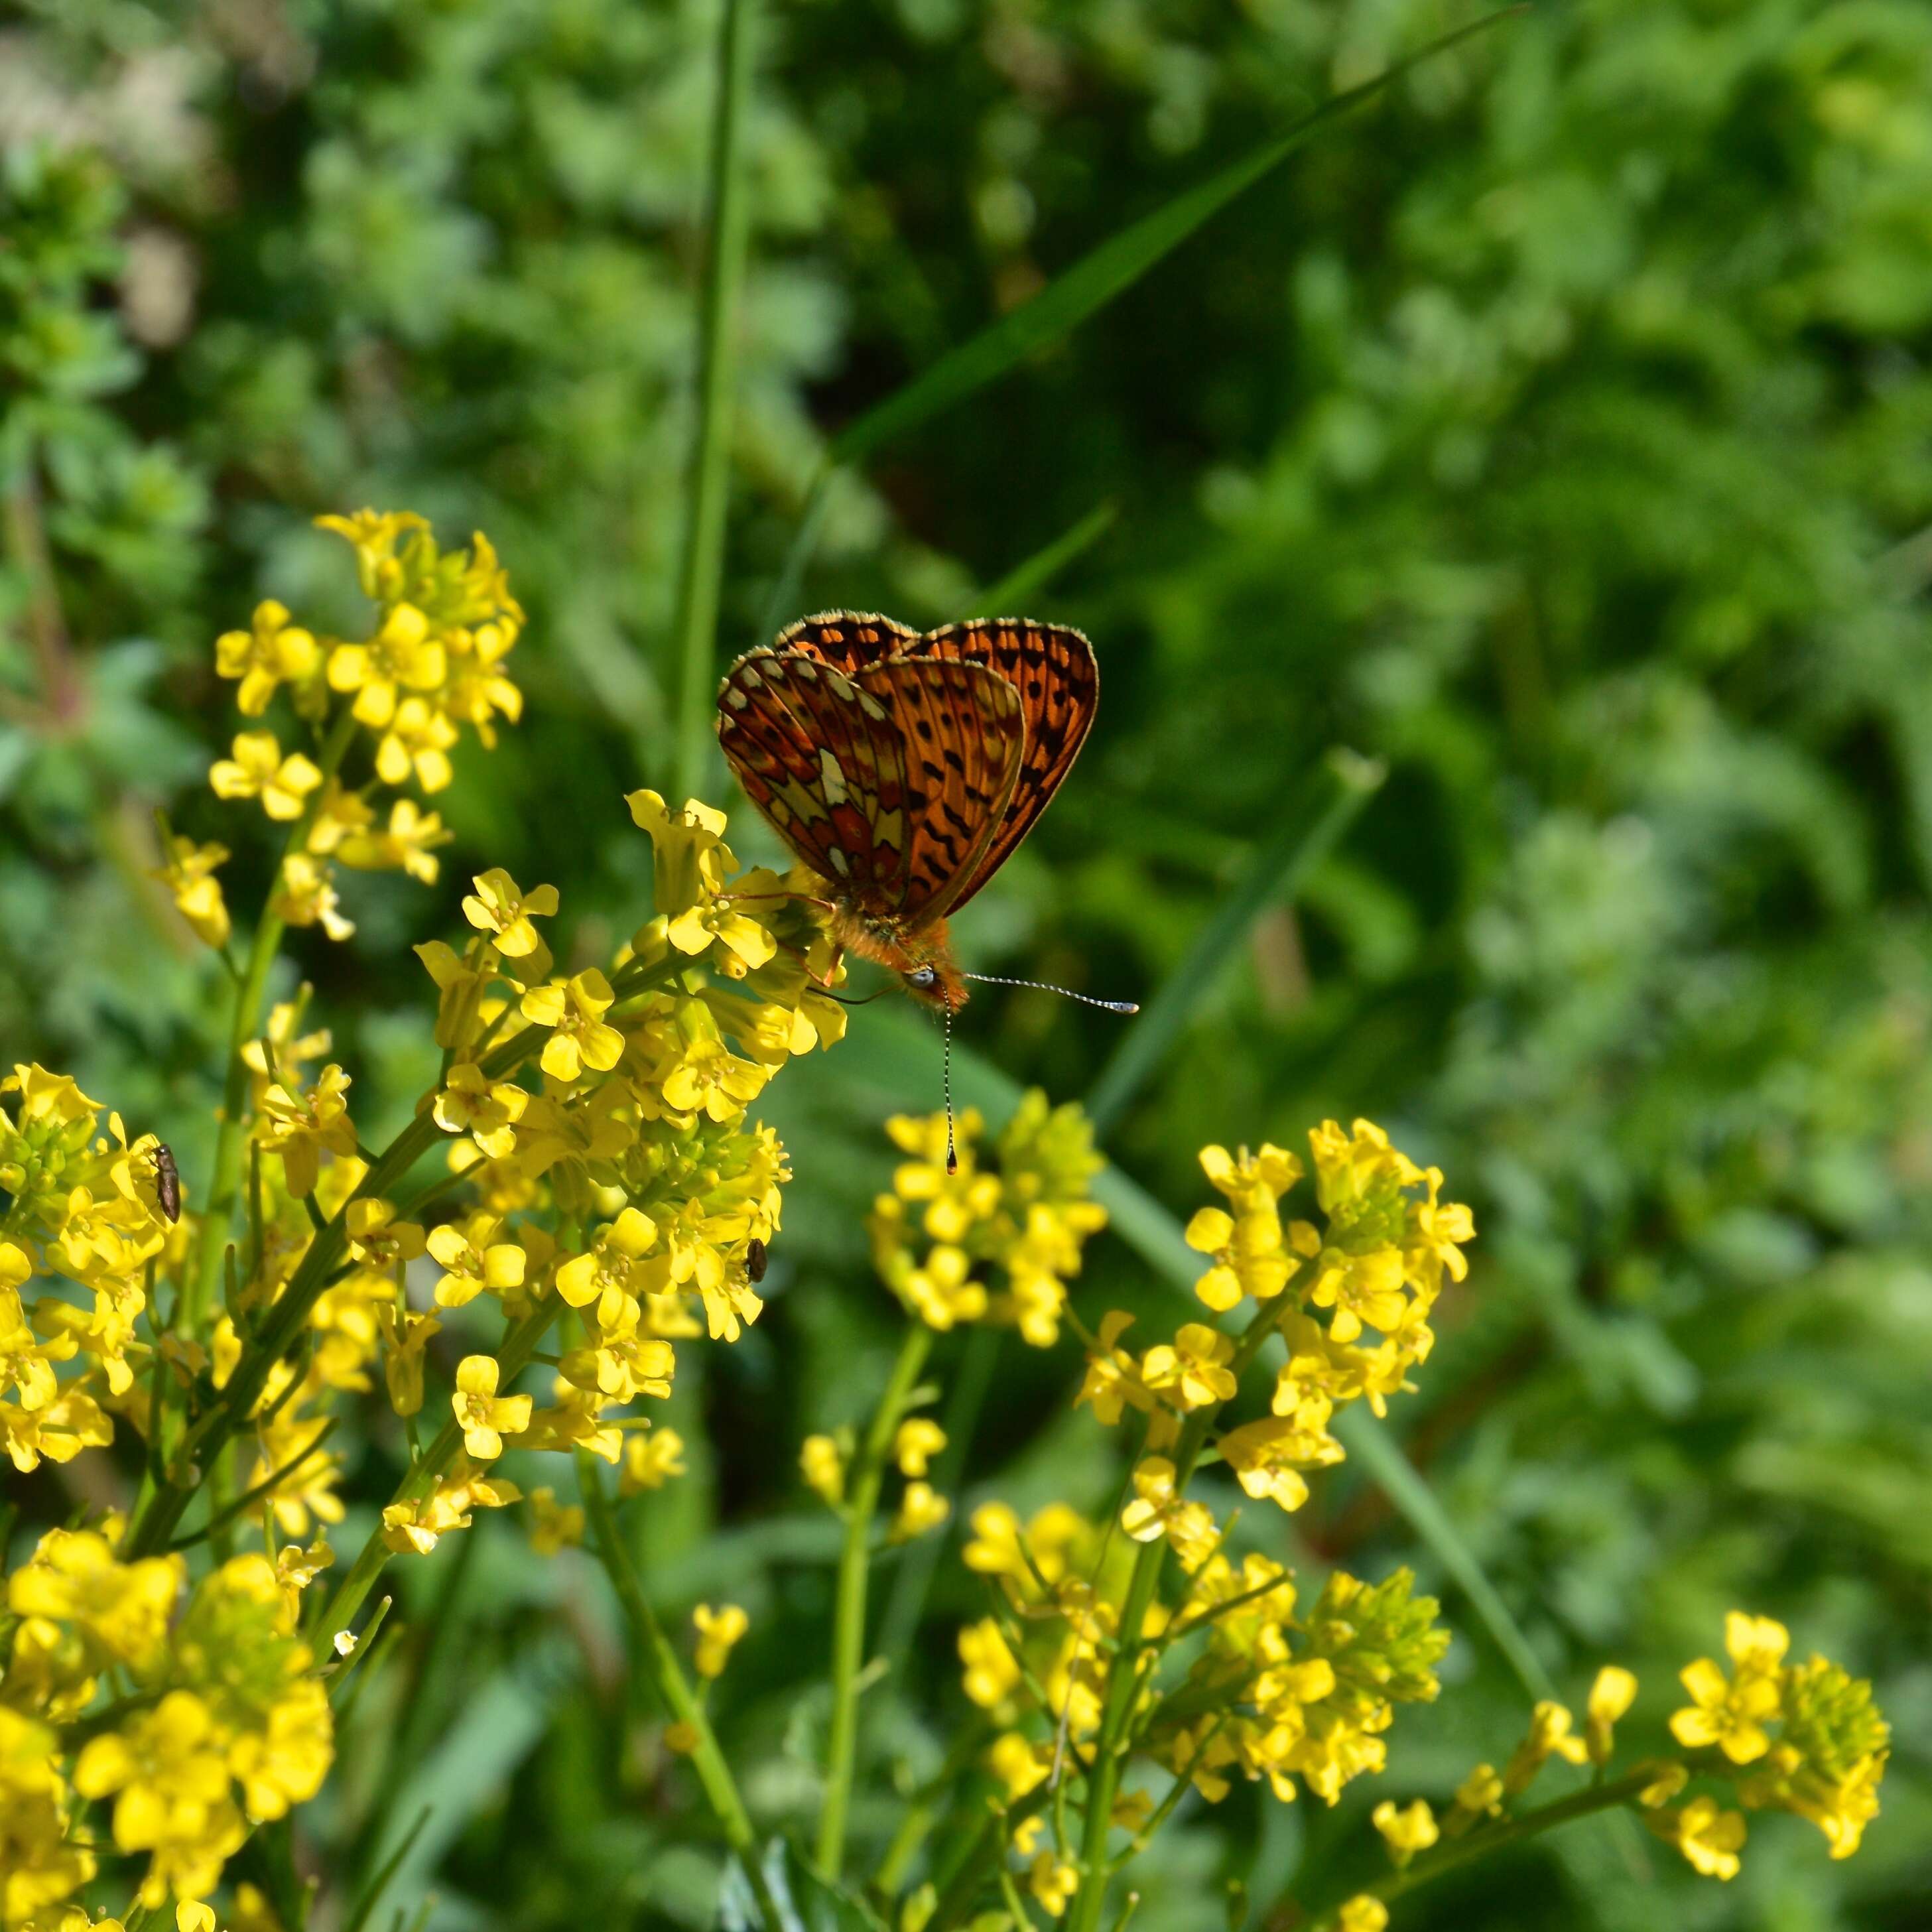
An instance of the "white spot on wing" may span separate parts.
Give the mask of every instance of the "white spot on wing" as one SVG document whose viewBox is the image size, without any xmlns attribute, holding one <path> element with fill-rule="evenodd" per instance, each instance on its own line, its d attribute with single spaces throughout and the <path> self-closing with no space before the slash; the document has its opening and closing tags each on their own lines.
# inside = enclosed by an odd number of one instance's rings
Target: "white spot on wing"
<svg viewBox="0 0 1932 1932">
<path fill-rule="evenodd" d="M 829 748 L 821 748 L 818 754 L 822 786 L 827 803 L 835 806 L 846 802 L 848 795 L 842 770 L 833 753 Z"/>
<path fill-rule="evenodd" d="M 829 849 L 828 855 L 836 872 L 842 878 L 849 877 L 849 862 L 842 849 L 833 846 Z"/>
</svg>

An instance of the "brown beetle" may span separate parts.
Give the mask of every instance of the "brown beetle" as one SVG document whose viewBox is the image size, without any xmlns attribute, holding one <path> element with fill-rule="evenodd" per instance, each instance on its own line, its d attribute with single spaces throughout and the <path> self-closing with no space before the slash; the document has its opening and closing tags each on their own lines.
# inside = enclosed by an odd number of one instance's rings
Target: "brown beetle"
<svg viewBox="0 0 1932 1932">
<path fill-rule="evenodd" d="M 149 1152 L 154 1168 L 158 1204 L 163 1214 L 172 1224 L 179 1221 L 181 1204 L 180 1178 L 174 1156 L 167 1144 L 158 1142 Z"/>
<path fill-rule="evenodd" d="M 747 1241 L 744 1258 L 748 1278 L 754 1284 L 761 1282 L 766 1274 L 768 1264 L 768 1252 L 764 1240 L 753 1237 Z"/>
</svg>

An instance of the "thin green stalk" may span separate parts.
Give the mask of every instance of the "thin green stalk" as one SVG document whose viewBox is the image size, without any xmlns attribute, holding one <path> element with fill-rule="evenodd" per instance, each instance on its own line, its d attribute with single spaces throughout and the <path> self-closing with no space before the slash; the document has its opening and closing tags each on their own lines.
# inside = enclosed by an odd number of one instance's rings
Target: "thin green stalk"
<svg viewBox="0 0 1932 1932">
<path fill-rule="evenodd" d="M 826 1786 L 816 1849 L 817 1869 L 829 1882 L 838 1883 L 842 1868 L 856 1742 L 858 1679 L 863 1652 L 872 1529 L 886 1462 L 895 1433 L 930 1351 L 934 1332 L 916 1318 L 909 1323 L 889 1382 L 853 1466 L 846 1504 L 846 1532 L 837 1578 L 832 1667 L 832 1710 L 827 1752 Z"/>
<path fill-rule="evenodd" d="M 1276 832 L 1256 850 L 1241 878 L 1194 938 L 1186 955 L 1129 1028 L 1084 1103 L 1097 1136 L 1105 1133 L 1166 1056 L 1194 1016 L 1222 969 L 1268 904 L 1294 899 L 1312 871 L 1332 850 L 1386 777 L 1384 766 L 1339 747 L 1330 752 L 1281 808 Z"/>
<path fill-rule="evenodd" d="M 752 1823 L 700 1701 L 686 1678 L 674 1648 L 646 1598 L 607 1498 L 595 1460 L 581 1448 L 575 1453 L 580 1488 L 594 1543 L 632 1630 L 637 1659 L 666 1711 L 692 1737 L 692 1763 L 727 1841 L 736 1852 L 768 1932 L 780 1932 L 783 1922 L 760 1862 Z"/>
<path fill-rule="evenodd" d="M 979 616 L 1022 615 L 1026 602 L 1044 589 L 1060 572 L 1092 546 L 1111 528 L 1119 514 L 1117 503 L 1104 501 L 1062 533 L 976 595 L 956 616 L 959 620 Z"/>
<path fill-rule="evenodd" d="M 1588 1788 L 1570 1796 L 1445 1842 L 1378 1883 L 1355 1888 L 1321 1910 L 1310 1924 L 1310 1932 L 1330 1932 L 1348 1899 L 1366 1894 L 1386 1904 L 1450 1871 L 1512 1845 L 1524 1843 L 1568 1822 L 1630 1802 L 1655 1777 L 1654 1769 L 1646 1769 Z M 1292 1901 L 1286 1900 L 1269 1918 L 1270 1922 L 1292 1908 Z"/>
<path fill-rule="evenodd" d="M 1150 1667 L 1158 1653 L 1136 1642 L 1154 1597 L 1168 1549 L 1165 1537 L 1140 1546 L 1118 1626 L 1121 1644 L 1108 1675 L 1108 1690 L 1084 1808 L 1079 1888 L 1066 1922 L 1067 1932 L 1096 1932 L 1111 1873 L 1107 1853 L 1114 1802 L 1126 1755 L 1128 1728 L 1141 1687 L 1144 1662 Z M 1183 1494 L 1221 1406 L 1216 1404 L 1190 1414 L 1173 1454 L 1174 1494 Z M 1288 1298 L 1284 1296 L 1259 1307 L 1245 1330 L 1228 1366 L 1237 1383 L 1273 1331 Z"/>
<path fill-rule="evenodd" d="M 957 1733 L 938 1772 L 912 1796 L 902 1817 L 901 1822 L 874 1874 L 868 1889 L 882 1903 L 889 1902 L 898 1886 L 908 1865 L 932 1827 L 944 1800 L 982 1747 L 991 1733 L 991 1726 L 980 1723 L 967 1725 Z"/>
<path fill-rule="evenodd" d="M 690 796 L 702 788 L 710 743 L 710 710 L 728 493 L 736 328 L 749 235 L 748 203 L 740 148 L 752 74 L 752 44 L 756 0 L 724 0 L 718 44 L 717 92 L 712 128 L 708 199 L 708 246 L 699 318 L 698 415 L 689 470 L 688 518 L 678 586 L 674 635 L 680 662 L 675 796 Z"/>
<path fill-rule="evenodd" d="M 266 985 L 286 929 L 284 921 L 265 907 L 236 988 L 224 1074 L 222 1107 L 208 1204 L 199 1228 L 193 1265 L 188 1272 L 182 1328 L 189 1337 L 199 1336 L 222 1270 L 224 1255 L 240 1191 L 247 1140 L 245 1106 L 248 1070 L 242 1055 L 244 1047 L 255 1037 Z M 291 827 L 281 858 L 302 850 L 328 783 L 338 770 L 357 726 L 352 711 L 346 706 L 325 742 L 319 761 L 323 782 L 313 790 L 308 807 Z"/>
</svg>

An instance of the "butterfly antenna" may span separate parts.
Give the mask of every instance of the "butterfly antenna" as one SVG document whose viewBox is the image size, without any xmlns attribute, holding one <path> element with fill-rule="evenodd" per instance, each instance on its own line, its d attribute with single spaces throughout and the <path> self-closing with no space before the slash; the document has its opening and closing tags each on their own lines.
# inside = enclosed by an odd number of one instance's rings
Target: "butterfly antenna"
<svg viewBox="0 0 1932 1932">
<path fill-rule="evenodd" d="M 957 1162 L 954 1135 L 954 1120 L 950 1077 L 952 1011 L 950 1005 L 944 1010 L 943 1064 L 943 1087 L 946 1125 L 946 1172 L 949 1176 L 957 1174 Z"/>
<path fill-rule="evenodd" d="M 1050 983 L 964 971 L 962 976 L 981 982 L 1045 991 L 1093 1006 L 1121 1015 L 1134 1015 L 1140 1010 L 1137 1003 L 1100 999 Z"/>
</svg>

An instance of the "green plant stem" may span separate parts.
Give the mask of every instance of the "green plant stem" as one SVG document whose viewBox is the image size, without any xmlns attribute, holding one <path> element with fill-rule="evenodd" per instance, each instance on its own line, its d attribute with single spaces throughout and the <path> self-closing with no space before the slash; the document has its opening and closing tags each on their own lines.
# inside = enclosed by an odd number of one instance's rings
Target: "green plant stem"
<svg viewBox="0 0 1932 1932">
<path fill-rule="evenodd" d="M 964 1726 L 955 1738 L 938 1772 L 910 1796 L 898 1827 L 874 1874 L 868 1888 L 880 1901 L 888 1901 L 897 1888 L 908 1864 L 932 1828 L 942 1802 L 989 1737 L 991 1726 L 980 1723 Z"/>
<path fill-rule="evenodd" d="M 619 1530 L 594 1459 L 580 1448 L 575 1454 L 580 1487 L 596 1552 L 606 1569 L 635 1638 L 635 1656 L 664 1708 L 692 1737 L 692 1763 L 726 1840 L 737 1856 L 769 1932 L 781 1932 L 783 1921 L 763 1868 L 749 1817 L 710 1726 L 703 1703 L 689 1686 L 674 1647 L 646 1599 Z"/>
<path fill-rule="evenodd" d="M 315 1234 L 285 1290 L 250 1337 L 228 1384 L 188 1430 L 128 1535 L 127 1555 L 130 1559 L 164 1552 L 201 1480 L 201 1472 L 251 1418 L 274 1365 L 299 1346 L 314 1306 L 346 1249 L 346 1202 Z M 443 1134 L 426 1107 L 378 1157 L 350 1199 L 384 1197 Z M 500 1078 L 541 1049 L 548 1030 L 532 1024 L 495 1048 L 480 1064 L 487 1077 Z M 683 962 L 674 957 L 620 973 L 614 987 L 621 998 L 669 981 L 683 970 Z"/>
<path fill-rule="evenodd" d="M 930 1351 L 934 1332 L 916 1318 L 910 1322 L 887 1385 L 855 1460 L 846 1503 L 846 1532 L 837 1578 L 832 1666 L 832 1709 L 827 1751 L 826 1790 L 817 1843 L 816 1863 L 821 1876 L 836 1885 L 842 1868 L 856 1742 L 858 1680 L 864 1645 L 872 1528 L 886 1460 L 897 1427 Z"/>
<path fill-rule="evenodd" d="M 1107 1856 L 1112 1808 L 1126 1754 L 1127 1734 L 1146 1668 L 1151 1668 L 1159 1653 L 1137 1642 L 1156 1589 L 1168 1549 L 1164 1535 L 1139 1546 L 1118 1624 L 1120 1645 L 1109 1672 L 1107 1694 L 1084 1808 L 1078 1889 L 1066 1924 L 1068 1932 L 1096 1932 L 1112 1870 Z M 1190 1414 L 1173 1454 L 1174 1494 L 1183 1494 L 1222 1405 L 1216 1404 Z M 1290 1298 L 1284 1295 L 1260 1306 L 1241 1337 L 1229 1366 L 1237 1383 L 1271 1334 Z"/>
<path fill-rule="evenodd" d="M 674 635 L 680 659 L 675 797 L 690 796 L 702 788 L 710 742 L 710 710 L 728 493 L 736 328 L 749 235 L 748 203 L 740 150 L 750 81 L 755 0 L 724 0 L 718 53 L 717 94 L 712 125 L 708 202 L 708 245 L 699 316 L 698 415 L 690 466 L 688 520 L 678 586 Z"/>
<path fill-rule="evenodd" d="M 247 1139 L 245 1106 L 248 1072 L 242 1050 L 256 1036 L 267 982 L 286 929 L 285 922 L 265 906 L 236 992 L 224 1081 L 222 1107 L 208 1204 L 199 1227 L 193 1264 L 188 1274 L 181 1328 L 190 1338 L 200 1336 L 222 1270 L 224 1252 L 241 1188 Z M 338 770 L 357 726 L 352 710 L 345 705 L 324 743 L 319 761 L 323 782 L 313 791 L 310 805 L 291 828 L 274 875 L 279 882 L 282 860 L 303 848 L 328 782 Z"/>
<path fill-rule="evenodd" d="M 1630 1803 L 1656 1776 L 1653 1767 L 1587 1788 L 1567 1798 L 1474 1831 L 1462 1838 L 1444 1842 L 1376 1884 L 1357 1888 L 1323 1909 L 1310 1923 L 1310 1932 L 1329 1932 L 1348 1899 L 1366 1894 L 1386 1904 L 1453 1870 L 1512 1845 L 1520 1844 L 1573 1820 Z"/>
</svg>

